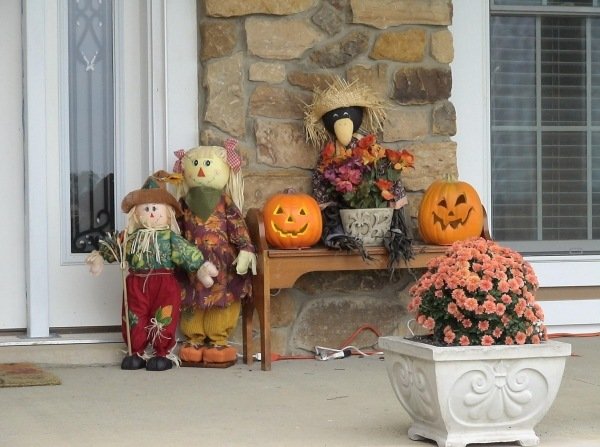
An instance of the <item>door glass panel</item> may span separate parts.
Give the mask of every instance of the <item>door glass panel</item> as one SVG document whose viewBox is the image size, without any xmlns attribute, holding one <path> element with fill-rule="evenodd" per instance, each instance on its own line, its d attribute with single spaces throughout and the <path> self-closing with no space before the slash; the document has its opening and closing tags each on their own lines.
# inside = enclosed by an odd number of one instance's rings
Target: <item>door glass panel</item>
<svg viewBox="0 0 600 447">
<path fill-rule="evenodd" d="M 71 253 L 84 253 L 92 250 L 99 236 L 114 229 L 114 137 L 113 37 L 112 2 L 104 0 L 69 0 L 68 13 L 69 135 Z"/>
</svg>

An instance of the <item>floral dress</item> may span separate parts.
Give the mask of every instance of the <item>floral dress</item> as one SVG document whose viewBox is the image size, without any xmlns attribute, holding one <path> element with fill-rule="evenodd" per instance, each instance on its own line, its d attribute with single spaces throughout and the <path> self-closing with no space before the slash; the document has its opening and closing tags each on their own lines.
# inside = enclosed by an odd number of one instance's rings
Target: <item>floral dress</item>
<svg viewBox="0 0 600 447">
<path fill-rule="evenodd" d="M 183 312 L 214 307 L 226 307 L 233 302 L 241 300 L 251 293 L 251 278 L 250 273 L 243 275 L 237 274 L 234 262 L 241 250 L 248 251 L 254 253 L 255 249 L 251 241 L 245 222 L 241 213 L 228 195 L 222 194 L 215 208 L 206 220 L 194 214 L 188 206 L 183 198 L 180 201 L 183 211 L 183 215 L 178 221 L 184 237 L 200 249 L 205 259 L 212 262 L 219 272 L 212 287 L 208 288 L 204 287 L 194 275 L 188 275 L 188 280 L 184 284 L 184 294 L 182 305 Z"/>
</svg>

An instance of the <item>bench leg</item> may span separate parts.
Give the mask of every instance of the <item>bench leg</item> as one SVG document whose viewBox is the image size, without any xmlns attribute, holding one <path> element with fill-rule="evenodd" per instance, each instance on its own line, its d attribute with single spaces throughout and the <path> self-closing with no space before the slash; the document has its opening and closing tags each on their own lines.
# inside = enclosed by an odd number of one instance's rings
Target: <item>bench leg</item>
<svg viewBox="0 0 600 447">
<path fill-rule="evenodd" d="M 260 324 L 261 352 L 261 367 L 263 371 L 271 371 L 271 340 L 270 305 L 270 291 L 262 281 L 256 281 L 254 285 L 258 287 L 253 286 L 254 304 L 256 307 L 258 313 Z"/>
<path fill-rule="evenodd" d="M 243 353 L 243 362 L 250 366 L 253 364 L 253 316 L 255 307 L 251 300 L 252 299 L 245 299 L 242 305 L 242 321 Z"/>
</svg>

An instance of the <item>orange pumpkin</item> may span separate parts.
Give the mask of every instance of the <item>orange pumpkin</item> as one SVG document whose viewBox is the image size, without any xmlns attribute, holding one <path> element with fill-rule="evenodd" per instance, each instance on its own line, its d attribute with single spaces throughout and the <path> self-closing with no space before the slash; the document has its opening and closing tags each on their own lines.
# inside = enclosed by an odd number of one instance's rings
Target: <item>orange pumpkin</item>
<svg viewBox="0 0 600 447">
<path fill-rule="evenodd" d="M 263 217 L 266 240 L 272 246 L 283 249 L 307 248 L 318 242 L 322 233 L 322 220 L 320 207 L 314 198 L 309 195 L 301 193 L 296 193 L 291 190 L 287 190 L 283 193 L 276 194 L 267 200 L 263 209 Z"/>
<path fill-rule="evenodd" d="M 484 220 L 484 213 L 482 203 L 475 189 L 469 184 L 449 176 L 445 179 L 434 181 L 426 191 L 420 206 L 418 216 L 418 227 L 423 240 L 427 243 L 442 245 L 449 245 L 456 241 L 482 235 Z"/>
</svg>

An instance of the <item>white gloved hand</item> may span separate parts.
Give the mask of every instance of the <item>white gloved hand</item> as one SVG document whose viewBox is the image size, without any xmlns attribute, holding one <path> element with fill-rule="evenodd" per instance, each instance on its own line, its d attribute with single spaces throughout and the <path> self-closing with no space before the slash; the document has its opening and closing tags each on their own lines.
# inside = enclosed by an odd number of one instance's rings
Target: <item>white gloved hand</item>
<svg viewBox="0 0 600 447">
<path fill-rule="evenodd" d="M 256 273 L 256 254 L 245 250 L 241 250 L 237 258 L 233 261 L 233 265 L 236 265 L 236 270 L 237 274 L 242 275 L 247 273 L 250 268 L 254 276 Z"/>
<path fill-rule="evenodd" d="M 99 251 L 94 250 L 87 256 L 85 262 L 89 267 L 89 271 L 93 276 L 97 276 L 101 274 L 103 270 L 104 261 Z"/>
<path fill-rule="evenodd" d="M 214 284 L 214 280 L 212 278 L 218 276 L 218 271 L 215 265 L 209 261 L 206 261 L 197 271 L 196 275 L 198 279 L 206 288 L 210 288 Z"/>
</svg>

